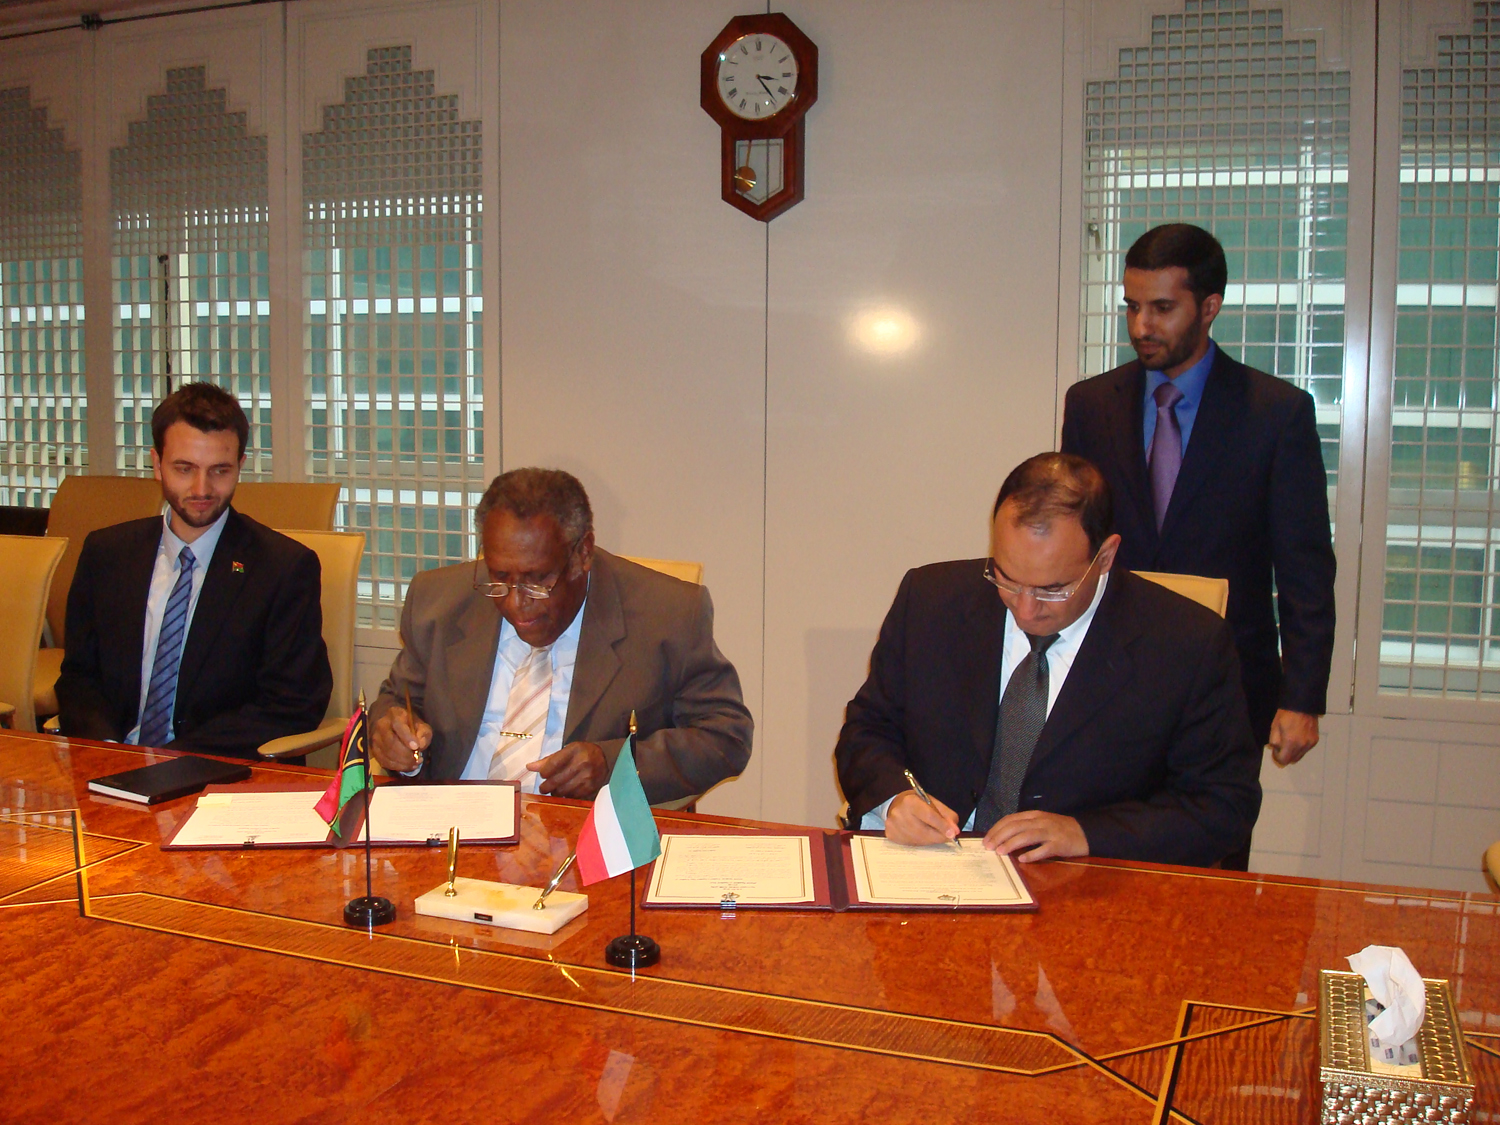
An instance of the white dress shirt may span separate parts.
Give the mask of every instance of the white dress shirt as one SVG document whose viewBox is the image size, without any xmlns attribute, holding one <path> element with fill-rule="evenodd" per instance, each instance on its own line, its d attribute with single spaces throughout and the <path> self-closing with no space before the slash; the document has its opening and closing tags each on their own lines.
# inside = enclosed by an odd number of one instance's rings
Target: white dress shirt
<svg viewBox="0 0 1500 1125">
<path fill-rule="evenodd" d="M 1077 620 L 1059 632 L 1058 638 L 1047 650 L 1049 689 L 1047 704 L 1048 718 L 1086 635 L 1107 587 L 1108 572 L 1101 575 L 1095 594 L 1089 606 Z M 999 693 L 1001 700 L 1013 672 L 1031 651 L 1031 644 L 1027 634 L 1017 625 L 1008 609 L 1005 615 L 1001 674 Z M 863 815 L 860 826 L 862 830 L 879 831 L 885 829 L 885 816 L 893 797 Z M 976 809 L 963 827 L 965 831 L 972 831 Z"/>
<path fill-rule="evenodd" d="M 462 780 L 487 780 L 492 759 L 500 743 L 515 673 L 532 651 L 532 647 L 519 637 L 510 623 L 502 619 L 490 689 L 477 737 L 462 776 Z M 532 748 L 528 761 L 536 761 L 561 749 L 582 623 L 586 608 L 586 598 L 573 620 L 551 647 L 552 682 L 545 731 L 539 745 Z M 528 770 L 521 779 L 522 791 L 532 794 L 539 791 L 540 775 Z"/>
<path fill-rule="evenodd" d="M 196 561 L 191 576 L 191 593 L 182 639 L 185 646 L 208 568 L 230 510 L 226 510 L 190 544 L 185 543 L 171 530 L 170 511 L 163 515 L 163 532 L 156 555 L 147 601 L 142 657 L 141 686 L 136 724 L 123 741 L 137 745 L 140 731 L 140 717 L 144 712 L 148 697 L 164 610 L 180 572 L 180 552 L 186 545 Z M 174 693 L 165 743 L 175 738 L 175 697 Z"/>
</svg>

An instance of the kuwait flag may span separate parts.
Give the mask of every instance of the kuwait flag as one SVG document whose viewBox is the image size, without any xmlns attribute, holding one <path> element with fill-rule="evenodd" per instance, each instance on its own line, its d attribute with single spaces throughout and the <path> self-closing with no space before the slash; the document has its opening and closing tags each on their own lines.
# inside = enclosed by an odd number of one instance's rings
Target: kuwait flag
<svg viewBox="0 0 1500 1125">
<path fill-rule="evenodd" d="M 656 858 L 660 853 L 659 836 L 649 803 L 646 798 L 633 761 L 632 738 L 627 738 L 614 765 L 608 782 L 600 791 L 582 827 L 576 849 L 579 877 L 582 884 L 587 885 L 630 871 Z"/>
<path fill-rule="evenodd" d="M 351 800 L 366 787 L 368 773 L 366 753 L 365 711 L 357 707 L 342 738 L 339 769 L 328 788 L 315 806 L 315 810 L 330 827 L 340 843 L 347 843 L 356 831 L 355 823 L 364 808 Z"/>
</svg>

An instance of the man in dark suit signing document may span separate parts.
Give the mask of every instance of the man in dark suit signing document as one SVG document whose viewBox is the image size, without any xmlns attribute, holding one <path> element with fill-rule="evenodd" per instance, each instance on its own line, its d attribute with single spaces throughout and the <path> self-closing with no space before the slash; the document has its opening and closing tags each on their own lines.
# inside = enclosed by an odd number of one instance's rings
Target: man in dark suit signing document
<svg viewBox="0 0 1500 1125">
<path fill-rule="evenodd" d="M 852 822 L 906 844 L 938 843 L 966 830 L 983 833 L 986 846 L 1027 861 L 1085 855 L 1207 866 L 1243 847 L 1259 810 L 1258 748 L 1250 732 L 1231 632 L 1214 612 L 1114 565 L 1121 537 L 1108 533 L 1112 518 L 1109 486 L 1095 467 L 1079 457 L 1050 453 L 1028 459 L 1006 478 L 993 512 L 990 558 L 925 565 L 906 574 L 872 652 L 868 679 L 848 706 L 835 757 Z M 908 768 L 934 800 L 929 808 L 903 774 Z"/>
</svg>

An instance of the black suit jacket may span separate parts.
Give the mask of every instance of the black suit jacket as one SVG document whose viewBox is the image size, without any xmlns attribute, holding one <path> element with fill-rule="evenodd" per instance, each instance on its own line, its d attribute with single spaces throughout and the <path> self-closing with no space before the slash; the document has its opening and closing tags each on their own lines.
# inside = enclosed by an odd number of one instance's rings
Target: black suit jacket
<svg viewBox="0 0 1500 1125">
<path fill-rule="evenodd" d="M 174 712 L 174 749 L 253 758 L 259 745 L 274 738 L 315 728 L 322 722 L 331 695 L 332 675 L 322 634 L 320 565 L 315 552 L 231 509 L 206 573 L 183 649 Z M 136 725 L 139 713 L 146 604 L 164 521 L 159 516 L 111 526 L 91 533 L 85 541 L 68 598 L 66 623 L 67 649 L 57 687 L 62 733 L 83 738 L 121 741 Z"/>
<path fill-rule="evenodd" d="M 1144 369 L 1138 360 L 1074 385 L 1067 393 L 1061 450 L 1085 457 L 1099 467 L 1113 488 L 1115 530 L 1123 537 L 1116 561 L 1127 568 L 1220 577 L 1229 580 L 1228 620 L 1234 631 L 1253 730 L 1263 744 L 1277 707 L 1312 714 L 1325 714 L 1335 623 L 1334 583 L 1335 565 L 1327 501 L 1327 483 L 1311 395 L 1285 381 L 1238 363 L 1218 348 L 1163 525 L 1158 534 L 1145 456 L 1143 432 Z M 1280 604 L 1273 607 L 1273 575 Z"/>
<path fill-rule="evenodd" d="M 1019 808 L 1067 814 L 1080 821 L 1092 855 L 1194 865 L 1209 865 L 1246 844 L 1260 807 L 1259 750 L 1248 726 L 1231 635 L 1224 622 L 1206 608 L 1116 567 L 1043 730 L 1022 787 Z M 909 786 L 901 772 L 907 767 L 966 824 L 986 785 L 997 730 L 1005 609 L 977 559 L 928 565 L 906 574 L 874 648 L 868 679 L 848 706 L 835 754 L 840 781 L 854 821 Z"/>
</svg>

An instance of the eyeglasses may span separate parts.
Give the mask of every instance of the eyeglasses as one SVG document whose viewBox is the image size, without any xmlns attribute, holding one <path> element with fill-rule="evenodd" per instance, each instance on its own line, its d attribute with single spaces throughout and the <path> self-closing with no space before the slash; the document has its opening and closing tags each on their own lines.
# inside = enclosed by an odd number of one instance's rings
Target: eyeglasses
<svg viewBox="0 0 1500 1125">
<path fill-rule="evenodd" d="M 1061 588 L 1040 588 L 1021 585 L 1003 577 L 992 558 L 986 560 L 984 568 L 984 578 L 1001 592 L 1018 598 L 1028 596 L 1039 602 L 1060 603 L 1070 600 L 1089 577 L 1102 552 L 1102 543 L 1083 575 L 1071 585 Z"/>
<path fill-rule="evenodd" d="M 480 581 L 482 559 L 475 559 L 473 589 L 494 600 L 502 600 L 508 597 L 513 587 L 525 598 L 532 600 L 542 600 L 550 598 L 551 593 L 571 563 L 574 551 L 578 544 L 576 542 L 570 546 L 562 570 L 545 585 L 528 582 L 506 583 L 507 582 Z"/>
</svg>

